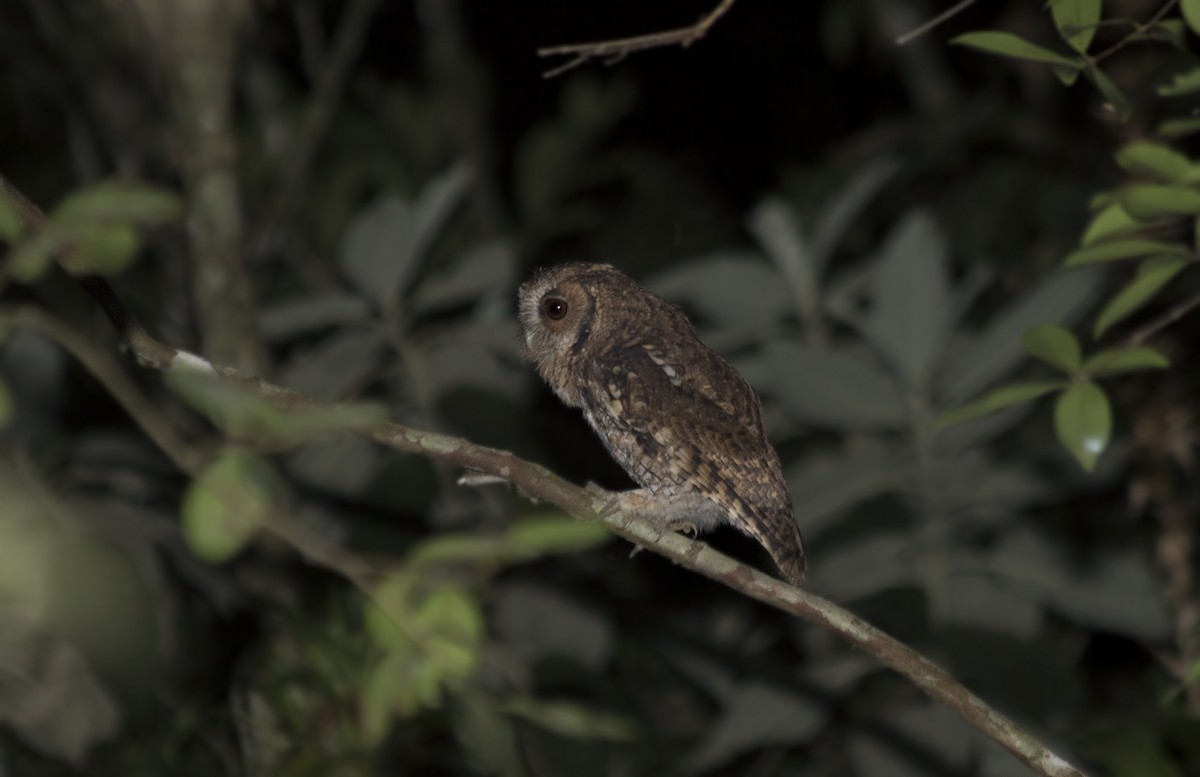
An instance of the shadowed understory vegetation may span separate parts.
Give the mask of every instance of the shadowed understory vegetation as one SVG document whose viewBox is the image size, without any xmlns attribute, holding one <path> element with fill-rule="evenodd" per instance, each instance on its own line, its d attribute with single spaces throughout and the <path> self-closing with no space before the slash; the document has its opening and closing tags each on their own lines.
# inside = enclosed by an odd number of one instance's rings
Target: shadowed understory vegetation
<svg viewBox="0 0 1200 777">
<path fill-rule="evenodd" d="M 1007 775 L 1064 773 L 1050 756 L 1012 756 L 955 701 L 908 680 L 827 598 L 924 655 L 1055 753 L 1088 774 L 1182 776 L 1200 771 L 1200 596 L 1196 581 L 1194 278 L 1200 208 L 1200 162 L 1192 160 L 1200 2 L 965 3 L 942 21 L 939 7 L 893 3 L 570 3 L 152 0 L 0 0 L 0 422 L 0 775 L 617 774 Z M 578 484 L 631 486 L 575 411 L 562 407 L 520 358 L 515 286 L 540 264 L 577 260 L 611 262 L 689 313 L 702 339 L 732 362 L 760 394 L 809 552 L 809 599 L 677 537 L 656 541 L 640 524 L 597 523 L 589 498 L 525 460 Z M 700 539 L 752 567 L 772 569 L 761 549 L 729 530 Z M 527 487 L 498 483 L 459 485 L 465 465 Z M 113 316 L 101 277 L 146 330 Z M 699 20 L 702 27 L 649 42 L 630 38 Z M 540 58 L 537 49 L 583 41 L 596 46 Z M 511 472 L 502 457 L 459 440 L 513 452 Z"/>
</svg>

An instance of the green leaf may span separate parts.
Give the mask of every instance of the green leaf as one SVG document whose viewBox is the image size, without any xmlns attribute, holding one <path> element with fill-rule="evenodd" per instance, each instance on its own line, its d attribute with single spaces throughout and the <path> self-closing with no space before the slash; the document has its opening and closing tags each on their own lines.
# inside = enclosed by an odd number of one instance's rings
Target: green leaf
<svg viewBox="0 0 1200 777">
<path fill-rule="evenodd" d="M 1200 130 L 1200 118 L 1180 118 L 1167 120 L 1159 124 L 1156 130 L 1156 134 L 1167 139 L 1177 139 L 1191 135 Z"/>
<path fill-rule="evenodd" d="M 1159 96 L 1168 97 L 1184 96 L 1200 90 L 1200 67 L 1185 72 L 1176 74 L 1170 83 L 1159 86 L 1156 91 Z"/>
<path fill-rule="evenodd" d="M 32 234 L 27 234 L 12 250 L 9 256 L 9 271 L 13 278 L 20 282 L 28 284 L 36 281 L 50 268 L 54 257 L 63 245 L 63 239 L 60 233 L 51 227 L 45 227 Z"/>
<path fill-rule="evenodd" d="M 182 212 L 182 203 L 177 196 L 163 189 L 142 184 L 122 181 L 107 181 L 72 192 L 56 206 L 50 214 L 51 221 L 62 226 L 103 223 L 136 226 L 153 226 L 178 219 Z"/>
<path fill-rule="evenodd" d="M 1144 256 L 1149 254 L 1186 255 L 1189 251 L 1181 245 L 1149 240 L 1141 238 L 1126 239 L 1097 243 L 1069 254 L 1064 261 L 1064 267 L 1074 267 L 1098 262 L 1119 260 Z"/>
<path fill-rule="evenodd" d="M 1122 148 L 1116 155 L 1116 161 L 1123 168 L 1132 172 L 1149 175 L 1171 183 L 1182 183 L 1195 182 L 1200 176 L 1200 169 L 1185 155 L 1166 145 L 1149 141 L 1135 141 Z"/>
<path fill-rule="evenodd" d="M 1101 17 L 1101 0 L 1051 0 L 1051 15 L 1056 27 L 1064 41 L 1081 54 L 1085 54 L 1094 36 Z"/>
<path fill-rule="evenodd" d="M 1144 41 L 1164 41 L 1180 51 L 1187 51 L 1187 27 L 1181 19 L 1161 19 L 1148 27 L 1142 29 Z"/>
<path fill-rule="evenodd" d="M 1114 324 L 1122 320 L 1143 306 L 1177 274 L 1191 263 L 1189 260 L 1172 256 L 1158 256 L 1146 260 L 1141 264 L 1137 276 L 1108 302 L 1098 316 L 1094 327 L 1093 336 L 1098 339 Z"/>
<path fill-rule="evenodd" d="M 389 575 L 377 585 L 371 595 L 369 604 L 364 612 L 364 620 L 365 630 L 379 646 L 388 649 L 410 642 L 406 627 L 412 606 L 411 602 L 421 593 L 418 588 L 418 577 L 402 571 Z"/>
<path fill-rule="evenodd" d="M 1123 188 L 1120 193 L 1121 202 L 1129 213 L 1136 218 L 1149 219 L 1167 215 L 1200 215 L 1200 191 L 1189 187 L 1151 184 L 1135 184 Z"/>
<path fill-rule="evenodd" d="M 514 723 L 497 708 L 497 701 L 480 693 L 466 693 L 455 699 L 453 727 L 453 731 L 475 768 L 472 773 L 484 774 L 490 777 L 531 777 L 522 750 L 518 745 Z"/>
<path fill-rule="evenodd" d="M 531 559 L 551 554 L 580 552 L 605 543 L 612 537 L 603 524 L 583 522 L 563 515 L 548 515 L 528 518 L 513 525 L 506 534 L 507 554 L 509 558 Z"/>
<path fill-rule="evenodd" d="M 1131 106 L 1124 94 L 1106 74 L 1098 68 L 1093 66 L 1083 71 L 1085 75 L 1096 87 L 1106 102 L 1123 122 L 1128 120 L 1132 112 Z"/>
<path fill-rule="evenodd" d="M 633 720 L 619 715 L 597 711 L 571 702 L 541 700 L 522 696 L 511 698 L 500 708 L 505 712 L 533 723 L 549 731 L 571 739 L 599 740 L 621 742 L 630 742 L 638 740 L 637 727 Z"/>
<path fill-rule="evenodd" d="M 1037 381 L 1012 384 L 995 389 L 977 400 L 943 414 L 938 421 L 939 428 L 969 421 L 997 412 L 1005 408 L 1030 401 L 1053 391 L 1061 390 L 1068 385 L 1062 381 Z"/>
<path fill-rule="evenodd" d="M 363 429 L 387 418 L 386 406 L 366 403 L 308 407 L 283 410 L 244 386 L 211 374 L 195 372 L 174 371 L 167 374 L 167 384 L 187 402 L 204 413 L 229 436 L 277 445 L 291 445 L 333 432 Z"/>
<path fill-rule="evenodd" d="M 19 214 L 7 197 L 0 193 L 0 240 L 10 244 L 16 241 L 24 231 L 24 224 Z"/>
<path fill-rule="evenodd" d="M 228 449 L 191 484 L 184 496 L 182 504 L 183 534 L 189 546 L 198 557 L 211 563 L 221 563 L 237 555 L 259 531 L 270 515 L 280 491 L 274 472 L 258 457 L 244 450 Z"/>
<path fill-rule="evenodd" d="M 390 575 L 376 587 L 364 615 L 366 630 L 376 644 L 388 650 L 396 649 L 413 642 L 434 666 L 430 671 L 435 671 L 443 683 L 458 683 L 469 675 L 476 665 L 484 634 L 484 620 L 477 601 L 465 589 L 449 584 L 434 586 L 424 585 L 417 573 L 401 572 Z"/>
<path fill-rule="evenodd" d="M 1027 330 L 1022 337 L 1022 344 L 1028 353 L 1052 366 L 1071 374 L 1077 373 L 1082 365 L 1082 356 L 1080 344 L 1075 336 L 1063 327 L 1052 325 L 1042 325 Z"/>
<path fill-rule="evenodd" d="M 963 34 L 952 39 L 951 44 L 962 45 L 989 53 L 1060 66 L 1076 70 L 1080 69 L 1081 65 L 1078 61 L 1036 45 L 1010 33 L 999 31 L 980 31 Z"/>
<path fill-rule="evenodd" d="M 416 640 L 436 666 L 444 684 L 455 686 L 470 676 L 478 662 L 484 635 L 484 619 L 478 603 L 465 589 L 442 585 L 429 594 L 416 609 L 408 625 L 416 635 Z"/>
<path fill-rule="evenodd" d="M 1104 239 L 1135 233 L 1145 226 L 1144 223 L 1131 217 L 1119 203 L 1114 203 L 1103 208 L 1096 213 L 1085 230 L 1081 242 L 1082 247 L 1087 247 Z"/>
<path fill-rule="evenodd" d="M 456 533 L 444 533 L 421 542 L 412 548 L 406 558 L 413 565 L 459 563 L 498 566 L 525 562 L 542 556 L 559 553 L 576 553 L 607 542 L 611 536 L 602 524 L 583 522 L 558 513 L 527 518 L 516 523 L 500 534 Z"/>
<path fill-rule="evenodd" d="M 86 272 L 104 275 L 114 274 L 125 269 L 132 263 L 141 247 L 141 240 L 133 227 L 127 224 L 91 224 L 72 227 L 70 244 L 74 250 L 69 257 L 70 267 L 77 272 Z"/>
<path fill-rule="evenodd" d="M 368 743 L 378 743 L 388 732 L 394 714 L 409 716 L 423 709 L 439 706 L 443 695 L 439 676 L 435 669 L 417 649 L 413 643 L 405 643 L 388 651 L 364 677 L 359 693 L 359 711 L 363 735 Z"/>
<path fill-rule="evenodd" d="M 1090 472 L 1109 443 L 1112 427 L 1112 417 L 1109 402 L 1105 393 L 1100 387 L 1088 380 L 1076 384 L 1064 391 L 1057 401 L 1055 411 L 1055 428 L 1059 440 L 1076 459 L 1085 471 Z"/>
<path fill-rule="evenodd" d="M 1190 30 L 1196 35 L 1200 35 L 1200 0 L 1181 0 L 1181 9 L 1184 20 Z"/>
<path fill-rule="evenodd" d="M 1167 358 L 1153 348 L 1143 346 L 1111 349 L 1094 354 L 1084 364 L 1084 372 L 1093 376 L 1097 376 L 1127 372 L 1166 368 L 1170 366 Z"/>
</svg>

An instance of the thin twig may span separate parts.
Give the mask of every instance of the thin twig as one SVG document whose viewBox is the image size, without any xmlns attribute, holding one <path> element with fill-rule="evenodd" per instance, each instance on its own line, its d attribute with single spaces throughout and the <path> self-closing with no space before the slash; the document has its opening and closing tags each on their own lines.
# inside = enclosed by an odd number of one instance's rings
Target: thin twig
<svg viewBox="0 0 1200 777">
<path fill-rule="evenodd" d="M 577 67 L 594 58 L 607 58 L 609 65 L 614 64 L 631 53 L 648 49 L 676 45 L 686 48 L 704 37 L 717 20 L 730 10 L 737 0 L 722 0 L 717 6 L 693 25 L 675 29 L 631 37 L 576 44 L 567 44 L 541 48 L 536 52 L 540 57 L 571 56 L 571 61 L 543 73 L 545 78 L 551 78 Z"/>
<path fill-rule="evenodd" d="M 1134 347 L 1140 345 L 1154 334 L 1179 320 L 1193 309 L 1200 305 L 1200 292 L 1182 301 L 1166 311 L 1162 314 L 1136 330 L 1125 340 L 1125 347 Z"/>
<path fill-rule="evenodd" d="M 663 533 L 659 526 L 642 517 L 617 513 L 604 493 L 577 487 L 540 465 L 517 458 L 508 452 L 477 445 L 459 438 L 409 428 L 393 423 L 379 423 L 362 430 L 367 437 L 398 451 L 436 459 L 507 480 L 529 497 L 555 505 L 581 520 L 602 521 L 612 532 L 639 546 L 649 548 L 684 567 L 715 580 L 751 598 L 826 628 L 906 677 L 929 696 L 948 707 L 1043 777 L 1082 777 L 1082 773 L 1046 747 L 1041 741 L 984 703 L 936 664 L 848 611 L 816 595 L 766 575 L 703 544 L 675 533 Z M 130 317 L 114 319 L 131 322 L 123 333 L 141 363 L 165 370 L 202 369 L 235 381 L 282 410 L 319 408 L 323 405 L 310 397 L 211 363 L 193 354 L 172 348 L 154 339 Z M 289 522 L 286 533 L 273 526 L 279 536 L 318 563 L 340 572 L 361 588 L 368 589 L 359 560 L 343 550 L 312 538 Z M 44 223 L 45 217 L 11 186 L 2 186 L 0 195 L 26 207 L 23 214 Z M 124 389 L 120 389 L 126 406 L 141 424 L 158 412 L 138 402 L 129 403 Z M 151 438 L 172 448 L 179 443 L 169 435 L 155 434 Z M 104 370 L 106 386 L 122 385 Z M 170 457 L 192 466 L 178 451 Z M 38 324 L 37 317 L 23 319 Z"/>
<path fill-rule="evenodd" d="M 1146 23 L 1140 26 L 1138 30 L 1124 37 L 1100 53 L 1087 59 L 1088 65 L 1093 67 L 1133 42 L 1143 37 L 1144 33 L 1164 18 L 1167 13 L 1177 4 L 1179 0 L 1168 0 Z"/>
<path fill-rule="evenodd" d="M 977 0 L 961 0 L 960 2 L 933 18 L 910 31 L 896 38 L 895 42 L 897 46 L 903 46 L 920 36 L 926 33 L 957 15 L 973 4 Z"/>
</svg>

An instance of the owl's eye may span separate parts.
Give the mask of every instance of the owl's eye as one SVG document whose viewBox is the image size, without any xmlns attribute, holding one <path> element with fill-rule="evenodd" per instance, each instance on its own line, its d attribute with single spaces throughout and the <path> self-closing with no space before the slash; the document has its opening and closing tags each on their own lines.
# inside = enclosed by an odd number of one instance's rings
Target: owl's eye
<svg viewBox="0 0 1200 777">
<path fill-rule="evenodd" d="M 553 320 L 560 320 L 565 317 L 568 310 L 568 304 L 566 300 L 559 297 L 549 297 L 542 301 L 542 306 L 546 316 Z"/>
</svg>

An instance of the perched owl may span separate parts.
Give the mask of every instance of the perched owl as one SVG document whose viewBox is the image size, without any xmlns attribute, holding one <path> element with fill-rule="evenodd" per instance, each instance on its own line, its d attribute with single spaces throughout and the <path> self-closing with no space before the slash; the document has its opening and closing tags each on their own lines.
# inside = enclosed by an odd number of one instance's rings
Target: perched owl
<svg viewBox="0 0 1200 777">
<path fill-rule="evenodd" d="M 728 363 L 701 342 L 684 313 L 609 265 L 570 263 L 541 270 L 519 288 L 519 312 L 528 358 L 562 401 L 581 411 L 616 460 L 642 488 L 621 495 L 622 508 L 665 521 L 670 528 L 708 529 L 725 520 L 763 545 L 789 582 L 801 582 L 805 571 L 805 555 L 779 459 L 765 435 L 759 400 L 750 386 Z"/>
</svg>

